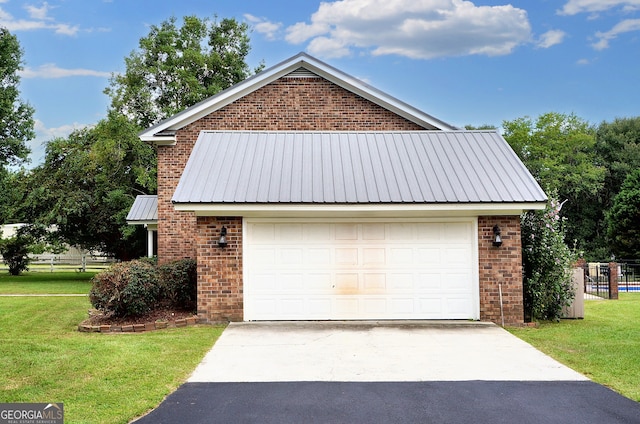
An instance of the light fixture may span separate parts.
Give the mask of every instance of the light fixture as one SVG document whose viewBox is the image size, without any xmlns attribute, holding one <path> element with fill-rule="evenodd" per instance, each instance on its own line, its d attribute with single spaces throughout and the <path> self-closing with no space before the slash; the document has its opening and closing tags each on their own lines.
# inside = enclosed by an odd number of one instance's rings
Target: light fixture
<svg viewBox="0 0 640 424">
<path fill-rule="evenodd" d="M 498 247 L 500 247 L 502 244 L 501 232 L 500 228 L 496 223 L 493 228 L 494 237 L 493 246 Z"/>
<path fill-rule="evenodd" d="M 220 237 L 218 241 L 218 246 L 221 248 L 225 248 L 227 245 L 227 240 L 226 236 L 227 234 L 227 230 L 225 226 L 224 225 L 221 229 Z"/>
</svg>

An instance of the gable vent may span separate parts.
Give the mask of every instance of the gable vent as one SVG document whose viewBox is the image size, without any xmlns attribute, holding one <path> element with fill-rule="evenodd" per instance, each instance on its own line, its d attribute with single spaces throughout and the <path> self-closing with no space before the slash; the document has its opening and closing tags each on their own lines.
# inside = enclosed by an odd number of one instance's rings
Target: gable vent
<svg viewBox="0 0 640 424">
<path fill-rule="evenodd" d="M 284 76 L 286 78 L 314 78 L 319 76 L 303 67 L 301 67 Z"/>
</svg>

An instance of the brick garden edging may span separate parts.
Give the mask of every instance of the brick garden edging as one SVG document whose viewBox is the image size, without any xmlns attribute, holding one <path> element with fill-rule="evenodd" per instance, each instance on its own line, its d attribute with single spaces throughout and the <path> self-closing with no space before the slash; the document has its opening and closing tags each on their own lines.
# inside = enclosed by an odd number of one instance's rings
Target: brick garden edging
<svg viewBox="0 0 640 424">
<path fill-rule="evenodd" d="M 136 333 L 152 331 L 169 328 L 175 328 L 191 326 L 197 324 L 197 317 L 191 317 L 182 319 L 178 319 L 174 321 L 160 321 L 141 324 L 119 325 L 98 325 L 84 324 L 82 323 L 78 325 L 78 331 L 83 332 L 112 333 L 129 333 L 134 332 Z"/>
</svg>

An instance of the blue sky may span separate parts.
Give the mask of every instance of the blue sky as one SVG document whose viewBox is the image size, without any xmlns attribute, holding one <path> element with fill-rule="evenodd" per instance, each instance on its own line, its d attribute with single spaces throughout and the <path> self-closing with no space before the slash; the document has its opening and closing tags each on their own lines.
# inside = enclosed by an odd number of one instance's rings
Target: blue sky
<svg viewBox="0 0 640 424">
<path fill-rule="evenodd" d="M 573 113 L 594 124 L 620 117 L 640 116 L 640 0 L 474 0 L 347 0 L 322 2 L 305 0 L 179 0 L 62 0 L 36 1 L 0 0 L 0 23 L 18 37 L 25 54 L 21 86 L 22 98 L 35 108 L 37 138 L 31 144 L 35 164 L 42 159 L 43 143 L 57 136 L 66 136 L 72 129 L 94 124 L 105 116 L 110 101 L 103 92 L 112 73 L 124 72 L 124 58 L 137 48 L 139 39 L 148 33 L 150 25 L 157 25 L 171 16 L 232 17 L 251 25 L 252 50 L 248 63 L 253 67 L 262 61 L 268 67 L 303 51 L 440 119 L 457 126 L 490 124 L 498 126 L 505 120 L 551 112 Z"/>
</svg>

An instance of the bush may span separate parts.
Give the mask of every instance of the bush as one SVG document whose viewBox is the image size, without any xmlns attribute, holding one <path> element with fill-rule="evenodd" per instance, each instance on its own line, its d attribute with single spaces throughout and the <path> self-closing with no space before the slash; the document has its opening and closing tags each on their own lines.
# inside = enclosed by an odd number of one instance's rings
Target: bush
<svg viewBox="0 0 640 424">
<path fill-rule="evenodd" d="M 92 280 L 93 285 L 90 294 L 90 301 L 95 308 L 108 315 L 118 317 L 139 316 L 151 311 L 159 299 L 160 291 L 157 268 L 148 262 L 138 261 L 130 261 L 116 264 L 95 276 Z"/>
<path fill-rule="evenodd" d="M 197 272 L 196 261 L 192 259 L 184 259 L 160 265 L 158 269 L 161 289 L 161 297 L 169 302 L 171 306 L 182 309 L 194 309 L 196 304 L 197 288 Z"/>
<path fill-rule="evenodd" d="M 30 259 L 28 255 L 31 252 L 30 247 L 32 242 L 30 238 L 19 235 L 11 238 L 0 240 L 0 254 L 2 255 L 4 263 L 8 266 L 10 274 L 16 276 L 27 270 L 30 262 Z"/>
<path fill-rule="evenodd" d="M 545 210 L 526 212 L 521 219 L 523 254 L 524 282 L 524 296 L 525 318 L 532 320 L 536 319 L 549 320 L 559 320 L 563 308 L 570 305 L 574 295 L 571 279 L 571 272 L 572 264 L 575 260 L 575 256 L 565 243 L 565 234 L 562 220 L 559 214 L 562 205 L 556 200 L 552 198 Z"/>
</svg>

